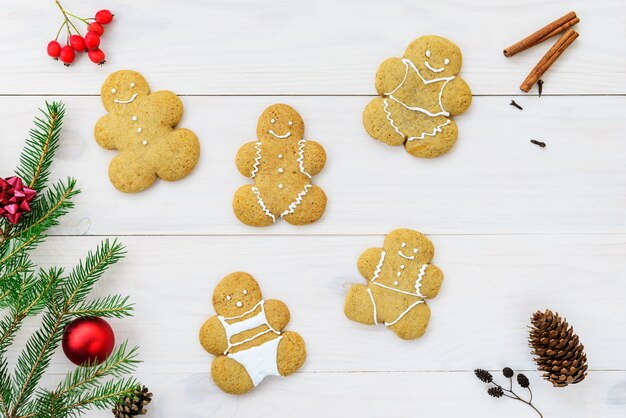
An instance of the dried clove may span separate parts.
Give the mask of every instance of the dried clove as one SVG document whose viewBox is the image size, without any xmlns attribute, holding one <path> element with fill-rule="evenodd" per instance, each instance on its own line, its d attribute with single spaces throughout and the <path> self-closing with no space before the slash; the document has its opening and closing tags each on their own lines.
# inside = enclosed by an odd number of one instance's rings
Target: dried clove
<svg viewBox="0 0 626 418">
<path fill-rule="evenodd" d="M 542 95 L 542 87 L 544 83 L 544 81 L 540 79 L 537 81 L 538 89 L 538 94 L 540 98 Z"/>
<path fill-rule="evenodd" d="M 532 139 L 531 138 L 530 142 L 543 148 L 546 147 L 546 143 L 544 142 Z"/>
<path fill-rule="evenodd" d="M 519 109 L 519 110 L 523 110 L 523 108 L 513 100 L 511 100 L 510 105 L 515 107 Z"/>
</svg>

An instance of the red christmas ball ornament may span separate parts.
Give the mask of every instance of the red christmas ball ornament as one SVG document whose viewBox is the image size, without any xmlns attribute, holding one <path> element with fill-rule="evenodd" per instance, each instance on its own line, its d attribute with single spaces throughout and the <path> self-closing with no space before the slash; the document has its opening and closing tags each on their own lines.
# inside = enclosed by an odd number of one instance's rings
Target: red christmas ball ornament
<svg viewBox="0 0 626 418">
<path fill-rule="evenodd" d="M 102 36 L 104 33 L 104 29 L 103 25 L 97 22 L 93 22 L 88 25 L 88 31 L 91 32 L 92 32 L 100 36 Z"/>
<path fill-rule="evenodd" d="M 97 64 L 101 65 L 105 63 L 105 55 L 104 53 L 101 49 L 97 48 L 99 49 L 88 50 L 88 55 L 91 61 Z"/>
<path fill-rule="evenodd" d="M 68 66 L 74 61 L 75 57 L 75 52 L 74 50 L 71 46 L 67 45 L 61 49 L 60 54 L 60 60 L 65 64 L 63 65 Z"/>
<path fill-rule="evenodd" d="M 98 11 L 95 16 L 96 22 L 100 23 L 101 24 L 107 24 L 111 22 L 113 18 L 113 14 L 108 10 L 104 9 L 99 11 Z"/>
<path fill-rule="evenodd" d="M 84 52 L 86 48 L 84 38 L 79 35 L 75 34 L 70 36 L 69 41 L 71 47 L 77 52 Z"/>
<path fill-rule="evenodd" d="M 50 41 L 47 47 L 47 52 L 50 57 L 54 59 L 58 59 L 60 54 L 61 48 L 61 46 L 58 41 L 54 40 Z"/>
<path fill-rule="evenodd" d="M 112 329 L 108 323 L 101 318 L 93 317 L 83 317 L 75 320 L 66 326 L 62 340 L 62 347 L 65 354 L 70 361 L 77 365 L 81 365 L 87 362 L 99 364 L 105 361 L 114 349 L 115 337 Z"/>
<path fill-rule="evenodd" d="M 95 49 L 99 47 L 100 41 L 100 36 L 97 34 L 93 32 L 88 32 L 85 36 L 84 38 L 85 44 L 88 49 Z"/>
<path fill-rule="evenodd" d="M 29 204 L 36 195 L 36 190 L 24 186 L 21 178 L 14 176 L 4 179 L 0 178 L 0 217 L 5 217 L 11 224 L 17 224 L 23 214 L 32 211 Z"/>
</svg>

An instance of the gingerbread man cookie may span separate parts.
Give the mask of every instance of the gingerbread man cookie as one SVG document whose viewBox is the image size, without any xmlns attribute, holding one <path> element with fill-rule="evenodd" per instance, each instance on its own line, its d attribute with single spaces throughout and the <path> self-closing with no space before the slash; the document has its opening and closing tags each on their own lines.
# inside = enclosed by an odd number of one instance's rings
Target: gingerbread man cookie
<svg viewBox="0 0 626 418">
<path fill-rule="evenodd" d="M 326 161 L 326 154 L 324 148 L 316 142 L 303 139 L 304 123 L 297 111 L 285 104 L 275 104 L 264 110 L 259 119 L 257 127 L 258 141 L 248 142 L 239 149 L 236 159 L 236 166 L 241 174 L 254 180 L 254 185 L 244 185 L 236 191 L 233 202 L 233 210 L 240 221 L 251 226 L 267 226 L 273 224 L 279 217 L 291 224 L 298 225 L 311 223 L 319 219 L 325 211 L 327 199 L 323 190 L 319 187 L 311 184 L 311 178 L 322 170 Z"/>
<path fill-rule="evenodd" d="M 197 137 L 192 131 L 176 127 L 182 118 L 183 108 L 181 100 L 171 91 L 159 91 L 151 93 L 147 82 L 139 72 L 123 70 L 112 73 L 105 81 L 101 90 L 101 100 L 108 113 L 97 121 L 94 132 L 95 139 L 100 146 L 106 149 L 121 151 L 112 160 L 109 166 L 109 177 L 113 185 L 120 191 L 130 193 L 141 191 L 149 187 L 159 178 L 169 181 L 175 181 L 181 179 L 190 173 L 199 159 L 200 145 Z"/>
<path fill-rule="evenodd" d="M 213 361 L 211 371 L 214 381 L 223 391 L 233 394 L 243 394 L 254 388 L 267 376 L 287 376 L 298 370 L 306 359 L 305 343 L 300 335 L 291 331 L 283 331 L 290 319 L 290 314 L 286 305 L 278 300 L 263 300 L 259 285 L 250 274 L 242 272 L 236 272 L 225 277 L 217 285 L 213 294 L 213 305 L 217 315 L 210 318 L 202 325 L 199 335 L 200 343 L 207 352 L 216 356 Z"/>
<path fill-rule="evenodd" d="M 419 338 L 425 333 L 430 317 L 430 309 L 424 300 L 436 297 L 443 279 L 443 273 L 437 266 L 429 264 L 434 254 L 434 247 L 431 241 L 421 233 L 408 229 L 397 229 L 386 235 L 383 248 L 369 248 L 358 259 L 358 269 L 362 276 L 367 279 L 367 285 L 356 284 L 351 287 L 345 301 L 344 312 L 349 319 L 367 325 L 383 324 L 396 333 L 400 338 L 408 340 Z"/>
<path fill-rule="evenodd" d="M 452 117 L 468 110 L 472 100 L 470 88 L 465 81 L 458 76 L 462 63 L 462 55 L 459 47 L 447 39 L 438 36 L 430 35 L 421 37 L 410 43 L 402 58 L 389 58 L 381 64 L 376 75 L 376 90 L 381 97 L 373 99 L 366 107 L 363 114 L 364 125 L 369 135 L 375 139 L 394 146 L 403 145 L 410 154 L 423 158 L 433 158 L 448 152 L 456 142 L 458 134 L 457 126 Z"/>
</svg>

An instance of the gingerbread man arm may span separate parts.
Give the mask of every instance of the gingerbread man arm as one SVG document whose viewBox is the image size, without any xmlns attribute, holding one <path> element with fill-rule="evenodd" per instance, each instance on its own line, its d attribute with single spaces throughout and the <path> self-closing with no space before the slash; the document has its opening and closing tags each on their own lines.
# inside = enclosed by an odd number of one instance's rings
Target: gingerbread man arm
<svg viewBox="0 0 626 418">
<path fill-rule="evenodd" d="M 228 342 L 225 329 L 217 317 L 218 316 L 213 316 L 206 321 L 202 326 L 199 333 L 199 340 L 204 349 L 211 354 L 216 355 L 221 355 L 228 349 Z"/>
<path fill-rule="evenodd" d="M 257 157 L 256 142 L 252 141 L 254 142 L 249 142 L 240 147 L 237 153 L 236 160 L 236 165 L 239 172 L 244 176 L 250 178 L 255 170 L 255 166 Z"/>
<path fill-rule="evenodd" d="M 317 174 L 324 168 L 326 161 L 326 154 L 325 150 L 322 145 L 314 141 L 307 140 L 305 145 L 304 152 L 305 156 L 303 160 L 303 165 L 305 170 L 309 175 L 313 176 Z"/>
<path fill-rule="evenodd" d="M 453 116 L 463 113 L 470 107 L 472 100 L 472 93 L 467 83 L 461 78 L 457 76 L 447 84 L 445 90 L 448 91 L 454 90 L 456 94 L 445 94 L 445 91 L 442 97 L 442 102 L 443 108 L 447 110 Z"/>
<path fill-rule="evenodd" d="M 278 300 L 270 299 L 272 300 L 266 300 L 264 305 L 267 319 L 272 328 L 278 331 L 284 330 L 290 319 L 290 313 L 288 308 L 282 301 Z"/>
<path fill-rule="evenodd" d="M 443 273 L 440 268 L 432 264 L 429 264 L 422 279 L 422 285 L 420 291 L 425 298 L 430 299 L 436 297 L 441 287 L 443 279 Z"/>
<path fill-rule="evenodd" d="M 98 144 L 103 148 L 111 150 L 118 149 L 117 138 L 119 137 L 113 128 L 115 125 L 111 120 L 111 116 L 108 114 L 101 117 L 96 123 L 94 130 L 94 136 Z"/>
<path fill-rule="evenodd" d="M 384 250 L 383 248 L 369 248 L 362 253 L 357 263 L 357 266 L 362 276 L 369 281 L 373 278 L 376 269 L 381 259 L 381 255 Z"/>
<path fill-rule="evenodd" d="M 401 58 L 389 58 L 382 62 L 377 71 L 375 85 L 378 94 L 382 96 L 391 92 L 398 87 L 404 78 L 406 71 L 406 67 Z"/>
<path fill-rule="evenodd" d="M 156 120 L 166 125 L 173 127 L 177 126 L 181 120 L 183 115 L 183 104 L 179 97 L 174 92 L 164 90 L 152 93 L 147 96 L 151 110 L 151 114 L 156 116 Z"/>
</svg>

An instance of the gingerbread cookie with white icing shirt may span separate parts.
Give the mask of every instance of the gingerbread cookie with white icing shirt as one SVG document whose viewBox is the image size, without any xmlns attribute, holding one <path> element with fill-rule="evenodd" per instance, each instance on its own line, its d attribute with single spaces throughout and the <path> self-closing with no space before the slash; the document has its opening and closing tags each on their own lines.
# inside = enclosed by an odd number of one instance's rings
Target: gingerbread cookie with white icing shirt
<svg viewBox="0 0 626 418">
<path fill-rule="evenodd" d="M 233 201 L 233 210 L 238 219 L 246 225 L 255 226 L 269 226 L 281 218 L 293 225 L 302 225 L 317 221 L 324 214 L 327 198 L 322 188 L 311 183 L 312 177 L 322 170 L 326 161 L 326 154 L 324 149 L 319 143 L 304 139 L 304 122 L 296 110 L 286 104 L 275 104 L 264 110 L 259 119 L 257 127 L 257 141 L 248 142 L 239 149 L 236 158 L 236 165 L 239 172 L 254 181 L 254 185 L 243 185 L 236 191 Z"/>
<path fill-rule="evenodd" d="M 430 263 L 434 254 L 434 246 L 428 238 L 419 232 L 408 229 L 399 229 L 391 232 L 386 237 L 382 248 L 370 248 L 363 252 L 358 261 L 359 272 L 367 280 L 367 284 L 356 284 L 351 287 L 346 298 L 344 308 L 345 315 L 351 320 L 368 325 L 384 325 L 401 338 L 408 340 L 420 338 L 425 332 L 432 312 L 424 300 L 436 297 L 443 281 L 443 273 L 438 267 Z"/>
<path fill-rule="evenodd" d="M 148 188 L 159 178 L 168 181 L 177 181 L 188 175 L 198 162 L 200 153 L 200 144 L 196 135 L 190 130 L 177 127 L 183 116 L 183 104 L 177 95 L 169 91 L 161 91 L 151 92 L 148 83 L 140 73 L 129 70 L 120 70 L 109 75 L 103 84 L 101 90 L 101 100 L 108 113 L 100 118 L 95 125 L 94 135 L 97 142 L 102 148 L 120 151 L 110 162 L 108 171 L 111 182 L 118 190 L 128 193 L 138 192 Z"/>
<path fill-rule="evenodd" d="M 402 58 L 389 58 L 381 64 L 376 75 L 375 87 L 380 97 L 373 99 L 366 107 L 363 114 L 364 127 L 372 138 L 393 146 L 404 145 L 406 151 L 417 157 L 430 158 L 439 156 L 449 151 L 454 145 L 458 136 L 458 129 L 453 117 L 466 111 L 471 104 L 472 98 L 471 90 L 465 81 L 458 75 L 462 65 L 462 56 L 460 48 L 450 40 L 437 36 L 429 35 L 418 38 L 409 44 Z"/>
<path fill-rule="evenodd" d="M 303 364 L 306 358 L 305 343 L 300 335 L 292 331 L 283 331 L 290 319 L 290 313 L 286 305 L 278 300 L 264 300 L 258 283 L 250 274 L 242 272 L 235 272 L 222 279 L 215 288 L 212 299 L 216 315 L 208 319 L 201 327 L 199 337 L 202 347 L 216 358 L 212 362 L 211 373 L 216 384 L 224 391 L 231 394 L 244 394 L 258 385 L 268 376 L 287 376 L 298 370 Z"/>
</svg>

